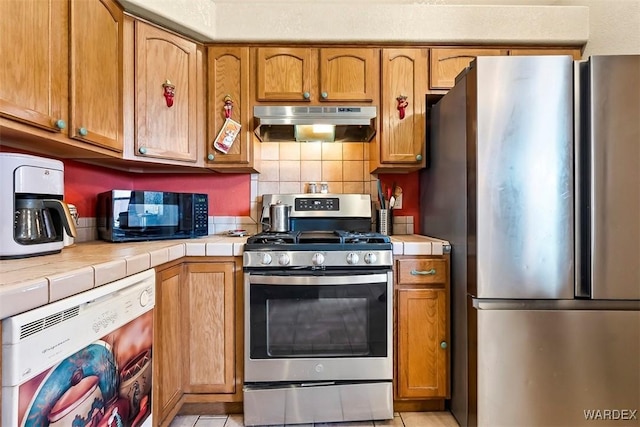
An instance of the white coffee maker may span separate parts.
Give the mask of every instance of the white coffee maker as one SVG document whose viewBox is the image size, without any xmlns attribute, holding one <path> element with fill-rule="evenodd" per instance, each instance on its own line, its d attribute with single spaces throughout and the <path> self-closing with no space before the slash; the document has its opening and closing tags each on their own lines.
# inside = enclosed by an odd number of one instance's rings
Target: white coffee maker
<svg viewBox="0 0 640 427">
<path fill-rule="evenodd" d="M 64 166 L 61 161 L 23 154 L 11 153 L 0 153 L 0 196 L 3 201 L 0 205 L 0 258 L 4 259 L 30 257 L 60 252 L 64 245 L 65 230 L 71 236 L 76 237 L 75 224 L 71 216 L 67 205 L 62 201 L 64 194 Z"/>
</svg>

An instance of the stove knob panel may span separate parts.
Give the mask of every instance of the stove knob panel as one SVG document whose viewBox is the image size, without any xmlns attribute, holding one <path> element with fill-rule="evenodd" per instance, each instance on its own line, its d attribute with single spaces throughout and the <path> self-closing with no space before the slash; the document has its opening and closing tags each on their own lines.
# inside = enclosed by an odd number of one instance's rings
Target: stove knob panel
<svg viewBox="0 0 640 427">
<path fill-rule="evenodd" d="M 325 260 L 325 256 L 321 253 L 315 253 L 312 257 L 312 261 L 313 265 L 319 266 L 323 264 Z"/>
<path fill-rule="evenodd" d="M 270 254 L 266 253 L 265 252 L 262 256 L 261 262 L 263 265 L 267 265 L 271 264 L 272 260 L 272 256 Z"/>
<path fill-rule="evenodd" d="M 350 264 L 357 264 L 359 261 L 359 257 L 357 253 L 349 253 L 347 256 L 347 263 Z"/>
<path fill-rule="evenodd" d="M 290 258 L 288 254 L 281 254 L 278 259 L 278 263 L 283 266 L 288 265 L 290 262 Z"/>
<path fill-rule="evenodd" d="M 375 253 L 367 253 L 366 255 L 365 253 L 364 259 L 367 264 L 375 264 L 377 261 L 377 257 Z"/>
</svg>

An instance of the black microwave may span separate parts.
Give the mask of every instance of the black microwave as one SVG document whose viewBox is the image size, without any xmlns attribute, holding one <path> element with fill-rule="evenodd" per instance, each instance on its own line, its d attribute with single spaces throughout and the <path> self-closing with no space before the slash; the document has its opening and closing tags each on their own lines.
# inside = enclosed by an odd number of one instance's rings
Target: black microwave
<svg viewBox="0 0 640 427">
<path fill-rule="evenodd" d="M 191 238 L 208 235 L 208 194 L 134 190 L 111 190 L 97 195 L 97 221 L 99 238 L 110 242 L 123 242 Z"/>
</svg>

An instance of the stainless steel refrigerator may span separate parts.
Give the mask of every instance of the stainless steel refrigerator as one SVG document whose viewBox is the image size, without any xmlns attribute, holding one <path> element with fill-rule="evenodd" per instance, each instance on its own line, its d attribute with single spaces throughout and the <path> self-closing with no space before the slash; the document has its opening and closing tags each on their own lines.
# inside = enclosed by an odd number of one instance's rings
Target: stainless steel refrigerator
<svg viewBox="0 0 640 427">
<path fill-rule="evenodd" d="M 429 118 L 429 165 L 420 175 L 421 233 L 449 240 L 452 244 L 452 367 L 451 411 L 461 425 L 504 426 L 565 426 L 640 425 L 640 208 L 640 56 L 599 56 L 575 62 L 569 56 L 501 57 L 479 57 L 456 80 L 455 86 L 433 106 Z"/>
</svg>

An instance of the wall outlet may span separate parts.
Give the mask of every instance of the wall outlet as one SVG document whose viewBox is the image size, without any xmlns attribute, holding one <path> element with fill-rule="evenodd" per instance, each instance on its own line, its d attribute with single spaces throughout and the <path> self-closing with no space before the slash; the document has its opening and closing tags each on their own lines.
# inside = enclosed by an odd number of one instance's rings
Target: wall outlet
<svg viewBox="0 0 640 427">
<path fill-rule="evenodd" d="M 395 198 L 395 201 L 393 209 L 402 209 L 402 207 L 403 195 L 401 194 Z"/>
</svg>

